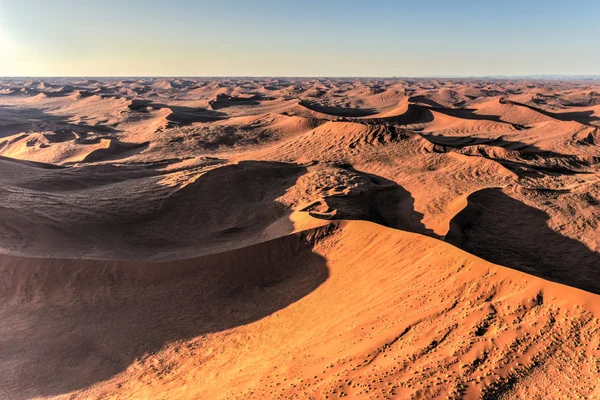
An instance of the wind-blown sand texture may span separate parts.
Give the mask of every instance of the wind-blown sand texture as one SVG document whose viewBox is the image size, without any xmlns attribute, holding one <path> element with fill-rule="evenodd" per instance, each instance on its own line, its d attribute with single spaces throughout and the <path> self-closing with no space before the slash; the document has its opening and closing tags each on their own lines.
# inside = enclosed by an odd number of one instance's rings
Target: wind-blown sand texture
<svg viewBox="0 0 600 400">
<path fill-rule="evenodd" d="M 470 398 L 497 399 L 600 398 L 600 83 L 551 81 L 383 79 L 64 79 L 0 80 L 0 399 L 58 398 L 207 399 Z"/>
</svg>

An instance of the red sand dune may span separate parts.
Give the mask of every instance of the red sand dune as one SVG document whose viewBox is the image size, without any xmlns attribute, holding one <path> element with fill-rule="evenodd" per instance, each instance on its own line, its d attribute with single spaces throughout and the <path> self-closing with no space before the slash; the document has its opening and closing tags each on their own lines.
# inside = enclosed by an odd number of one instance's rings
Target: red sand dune
<svg viewBox="0 0 600 400">
<path fill-rule="evenodd" d="M 139 79 L 0 81 L 0 355 L 0 398 L 336 399 L 341 398 L 596 398 L 600 396 L 600 280 L 599 85 L 593 82 L 534 82 L 499 80 L 220 79 Z"/>
</svg>

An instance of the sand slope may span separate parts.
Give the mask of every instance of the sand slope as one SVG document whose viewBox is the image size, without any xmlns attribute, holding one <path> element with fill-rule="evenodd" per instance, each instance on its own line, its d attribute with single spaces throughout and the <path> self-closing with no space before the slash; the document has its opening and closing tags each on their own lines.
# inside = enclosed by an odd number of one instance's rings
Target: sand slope
<svg viewBox="0 0 600 400">
<path fill-rule="evenodd" d="M 219 255 L 162 264 L 3 258 L 3 349 L 13 348 L 12 357 L 4 358 L 3 388 L 12 398 L 62 393 L 108 379 L 81 393 L 84 398 L 111 395 L 161 398 L 167 390 L 172 398 L 271 398 L 343 396 L 402 398 L 417 396 L 429 398 L 446 394 L 471 397 L 526 396 L 577 394 L 589 398 L 597 388 L 597 372 L 599 312 L 596 296 L 490 264 L 440 241 L 363 222 L 342 223 Z M 13 318 L 18 310 L 28 310 L 18 321 Z M 38 329 L 29 332 L 28 325 L 33 323 Z"/>
</svg>

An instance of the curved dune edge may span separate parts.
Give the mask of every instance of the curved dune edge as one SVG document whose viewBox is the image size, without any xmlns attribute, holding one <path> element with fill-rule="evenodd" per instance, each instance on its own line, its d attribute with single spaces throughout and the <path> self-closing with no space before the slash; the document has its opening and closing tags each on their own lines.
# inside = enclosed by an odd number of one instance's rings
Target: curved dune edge
<svg viewBox="0 0 600 400">
<path fill-rule="evenodd" d="M 439 240 L 362 221 L 342 221 L 309 233 L 312 252 L 293 250 L 289 243 L 298 243 L 295 235 L 215 256 L 205 263 L 207 274 L 217 266 L 226 277 L 232 261 L 251 258 L 260 260 L 269 254 L 270 262 L 259 263 L 264 267 L 279 265 L 297 272 L 248 292 L 234 290 L 225 296 L 202 295 L 205 301 L 185 303 L 171 309 L 169 298 L 137 309 L 131 296 L 125 303 L 104 302 L 100 295 L 59 308 L 67 324 L 85 323 L 88 311 L 94 309 L 93 333 L 80 328 L 72 337 L 76 349 L 90 337 L 125 341 L 127 350 L 143 348 L 144 334 L 134 335 L 141 322 L 131 318 L 131 313 L 156 313 L 154 321 L 143 328 L 152 330 L 151 338 L 162 336 L 175 321 L 188 333 L 134 359 L 113 376 L 101 368 L 120 361 L 124 354 L 113 353 L 124 346 L 97 344 L 94 357 L 70 360 L 74 370 L 105 377 L 89 387 L 67 394 L 76 398 L 115 397 L 161 398 L 167 391 L 170 398 L 293 398 L 300 395 L 313 398 L 364 397 L 393 398 L 463 396 L 474 398 L 557 396 L 566 393 L 588 397 L 599 391 L 596 364 L 599 356 L 600 303 L 598 296 L 486 262 Z M 12 387 L 31 385 L 22 395 L 66 395 L 58 389 L 63 382 L 46 383 L 43 393 L 34 380 L 18 383 L 24 369 L 14 368 Z M 148 273 L 170 282 L 172 296 L 184 300 L 187 285 L 172 285 L 178 278 L 171 266 Z M 34 313 L 48 314 L 53 308 L 20 304 L 3 312 L 21 311 L 29 323 L 44 320 Z M 274 308 L 265 317 L 236 326 L 235 321 L 244 320 L 250 309 L 264 309 L 265 303 Z M 135 297 L 141 279 L 133 280 L 119 274 L 116 283 L 127 282 L 127 292 Z M 193 336 L 194 324 L 225 328 Z M 202 275 L 186 266 L 188 283 L 193 287 Z M 29 344 L 51 351 L 45 342 L 54 340 L 37 331 L 43 340 Z M 125 321 L 120 337 L 108 321 Z M 306 292 L 291 302 L 285 300 L 299 289 Z M 262 275 L 265 269 L 254 270 L 251 262 L 243 270 Z M 160 297 L 161 286 L 157 283 L 151 290 Z M 74 276 L 85 283 L 83 269 Z M 319 264 L 328 271 L 315 272 Z M 235 275 L 230 282 L 240 282 Z"/>
<path fill-rule="evenodd" d="M 295 231 L 294 221 L 288 221 L 286 206 L 277 201 L 306 171 L 305 167 L 295 164 L 248 161 L 224 165 L 214 160 L 200 160 L 197 170 L 187 167 L 164 175 L 153 168 L 131 166 L 129 176 L 124 166 L 86 166 L 47 171 L 19 161 L 15 162 L 0 159 L 0 166 L 8 173 L 0 178 L 0 192 L 4 203 L 0 210 L 0 252 L 14 255 L 40 257 L 124 260 L 165 260 L 182 259 L 240 248 Z M 263 235 L 263 231 L 279 219 L 280 225 Z M 64 229 L 58 229 L 56 221 L 61 221 Z M 47 202 L 40 202 L 40 198 L 52 198 Z"/>
<path fill-rule="evenodd" d="M 600 287 L 597 282 L 597 267 L 600 259 L 597 254 L 580 242 L 556 233 L 548 227 L 549 215 L 512 197 L 516 188 L 499 188 L 487 188 L 472 192 L 454 205 L 465 205 L 450 221 L 445 241 L 492 262 L 581 289 L 597 294 L 600 293 Z M 577 268 L 577 275 L 571 272 Z"/>
</svg>

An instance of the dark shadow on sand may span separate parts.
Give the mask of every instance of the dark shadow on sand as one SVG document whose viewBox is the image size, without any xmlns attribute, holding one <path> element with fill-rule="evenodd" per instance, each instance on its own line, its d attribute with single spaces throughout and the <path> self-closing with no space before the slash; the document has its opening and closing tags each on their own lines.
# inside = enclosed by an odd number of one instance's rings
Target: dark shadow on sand
<svg viewBox="0 0 600 400">
<path fill-rule="evenodd" d="M 527 205 L 507 195 L 499 189 L 485 189 L 474 193 L 468 197 L 468 205 L 451 220 L 450 229 L 446 237 L 446 241 L 471 253 L 494 263 L 531 274 L 539 277 L 585 290 L 600 295 L 600 283 L 598 276 L 600 265 L 600 255 L 578 241 L 564 236 L 548 227 L 547 222 L 549 217 L 545 212 Z"/>
<path fill-rule="evenodd" d="M 167 344 L 225 330 L 256 321 L 281 309 L 309 294 L 325 281 L 329 274 L 325 259 L 313 252 L 313 232 L 288 236 L 224 252 L 187 259 L 161 262 L 53 259 L 0 256 L 0 315 L 4 326 L 0 340 L 1 365 L 5 368 L 0 377 L 0 386 L 5 394 L 13 399 L 58 395 L 85 388 L 115 376 L 137 360 L 161 350 Z M 176 196 L 163 212 L 157 232 L 148 233 L 155 239 L 163 237 L 166 241 L 181 228 L 193 236 L 193 229 L 202 230 L 209 211 L 226 226 L 229 219 L 239 216 L 227 206 L 231 196 L 245 196 L 248 203 L 260 202 L 273 211 L 282 206 L 276 201 L 306 169 L 292 164 L 249 162 L 248 165 L 222 167 L 237 170 L 250 169 L 250 176 L 287 183 L 274 189 L 235 191 L 235 179 L 248 179 L 247 174 L 234 174 L 232 180 L 225 180 L 222 193 L 209 193 L 218 203 L 213 211 L 195 209 L 196 197 L 212 185 L 205 186 L 201 178 Z M 240 234 L 241 227 L 222 231 L 222 237 L 213 239 L 222 241 Z M 270 169 L 267 179 L 256 175 L 253 170 Z M 212 177 L 217 180 L 229 174 L 216 170 Z M 260 210 L 255 217 L 265 219 L 267 214 Z M 158 250 L 161 242 L 157 240 L 154 244 Z"/>
<path fill-rule="evenodd" d="M 396 229 L 413 232 L 433 237 L 439 237 L 431 230 L 426 228 L 422 222 L 423 214 L 418 212 L 414 208 L 414 199 L 408 191 L 395 182 L 374 174 L 359 171 L 348 165 L 340 166 L 341 167 L 364 176 L 373 183 L 369 186 L 361 188 L 360 192 L 347 196 L 331 196 L 324 198 L 331 209 L 335 209 L 337 213 L 333 219 L 356 220 L 365 220 Z"/>
<path fill-rule="evenodd" d="M 35 132 L 54 131 L 60 135 L 67 131 L 82 134 L 94 133 L 101 134 L 108 134 L 117 132 L 114 128 L 104 125 L 91 125 L 83 123 L 79 123 L 75 124 L 71 122 L 72 116 L 59 116 L 46 113 L 43 109 L 8 106 L 3 105 L 0 109 L 0 138 L 9 136 L 21 133 L 25 134 Z"/>
<path fill-rule="evenodd" d="M 377 110 L 373 109 L 363 108 L 350 108 L 335 106 L 322 105 L 317 103 L 311 102 L 304 100 L 302 100 L 298 103 L 302 106 L 310 110 L 321 113 L 334 116 L 353 118 L 364 117 L 373 115 L 377 113 Z"/>
<path fill-rule="evenodd" d="M 562 121 L 575 121 L 587 125 L 591 125 L 591 122 L 600 121 L 600 117 L 594 115 L 594 110 L 583 111 L 559 112 L 555 112 L 547 111 L 537 107 L 532 106 L 522 103 L 501 98 L 500 101 L 501 104 L 508 104 L 528 108 L 532 110 L 552 118 Z"/>
<path fill-rule="evenodd" d="M 523 142 L 507 140 L 501 138 L 480 138 L 469 136 L 449 136 L 419 133 L 423 137 L 435 145 L 434 152 L 445 153 L 457 149 L 463 149 L 473 146 L 486 146 L 503 148 L 512 152 L 507 154 L 507 158 L 502 158 L 488 151 L 484 148 L 479 148 L 475 154 L 469 154 L 483 157 L 497 162 L 521 176 L 539 177 L 547 174 L 564 175 L 572 175 L 590 173 L 585 170 L 593 164 L 600 162 L 600 158 L 590 157 L 586 158 L 539 149 L 538 147 Z"/>
</svg>

